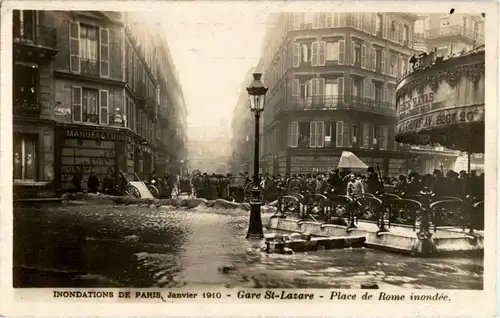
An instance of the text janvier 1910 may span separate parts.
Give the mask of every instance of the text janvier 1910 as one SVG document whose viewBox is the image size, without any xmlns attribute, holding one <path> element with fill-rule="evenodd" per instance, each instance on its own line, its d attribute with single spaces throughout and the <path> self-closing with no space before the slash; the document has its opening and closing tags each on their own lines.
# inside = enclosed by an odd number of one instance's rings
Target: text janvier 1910
<svg viewBox="0 0 500 318">
<path fill-rule="evenodd" d="M 280 290 L 251 291 L 239 290 L 236 294 L 236 299 L 247 300 L 257 300 L 261 299 L 268 300 L 306 300 L 321 299 L 335 301 L 377 300 L 380 301 L 450 301 L 449 296 L 441 292 L 423 293 L 416 293 L 404 294 L 369 291 L 357 292 L 352 292 L 332 291 L 325 293 L 299 292 Z M 218 292 L 205 292 L 201 293 L 191 292 L 148 292 L 139 291 L 135 292 L 125 291 L 121 291 L 117 293 L 118 298 L 153 299 L 176 299 L 195 299 L 199 298 L 208 299 L 213 299 L 232 298 L 231 293 L 225 294 Z M 112 298 L 116 297 L 116 293 L 111 292 L 91 291 L 53 291 L 53 298 Z"/>
</svg>

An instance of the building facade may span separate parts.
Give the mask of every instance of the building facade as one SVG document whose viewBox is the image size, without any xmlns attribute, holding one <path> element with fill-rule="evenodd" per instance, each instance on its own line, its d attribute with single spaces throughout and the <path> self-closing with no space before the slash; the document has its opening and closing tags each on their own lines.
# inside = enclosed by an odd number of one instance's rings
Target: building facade
<svg viewBox="0 0 500 318">
<path fill-rule="evenodd" d="M 415 22 L 414 48 L 419 51 L 423 51 L 428 52 L 436 50 L 438 56 L 442 56 L 446 58 L 450 56 L 455 56 L 468 51 L 479 46 L 484 45 L 484 18 L 479 14 L 454 13 L 452 14 L 430 14 L 419 16 Z"/>
<path fill-rule="evenodd" d="M 51 182 L 55 190 L 68 190 L 73 188 L 72 181 L 75 170 L 83 170 L 84 182 L 93 171 L 102 180 L 108 174 L 116 175 L 122 170 L 131 180 L 136 174 L 143 179 L 156 168 L 165 169 L 166 158 L 159 156 L 165 153 L 174 158 L 185 155 L 185 121 L 186 113 L 181 91 L 175 73 L 172 60 L 167 58 L 165 39 L 158 36 L 159 31 L 134 21 L 133 15 L 116 12 L 92 11 L 19 11 L 14 14 L 14 33 L 17 20 L 22 27 L 29 18 L 34 33 L 42 43 L 25 43 L 26 32 L 23 26 L 18 37 L 14 36 L 14 42 L 18 41 L 22 50 L 34 45 L 46 58 L 30 68 L 39 71 L 30 78 L 38 89 L 38 96 L 32 97 L 40 107 L 34 127 L 40 127 L 38 132 L 27 137 L 23 135 L 26 131 L 21 124 L 30 125 L 25 116 L 14 127 L 14 136 L 21 136 L 14 140 L 14 181 Z M 31 84 L 25 78 L 29 71 L 14 69 L 14 92 L 27 92 Z M 48 34 L 54 34 L 54 50 L 47 49 L 46 45 Z M 21 160 L 22 176 L 16 171 L 17 157 L 26 158 Z M 29 165 L 29 149 L 33 149 L 34 165 Z M 160 85 L 167 78 L 172 84 Z M 16 57 L 15 68 L 19 64 Z M 173 128 L 177 133 L 170 133 Z"/>
<path fill-rule="evenodd" d="M 264 109 L 261 159 L 264 172 L 275 174 L 325 172 L 337 166 L 342 150 L 352 151 L 368 165 L 378 166 L 383 175 L 394 175 L 412 170 L 422 170 L 422 161 L 433 159 L 443 162 L 450 154 L 447 150 L 423 149 L 411 150 L 409 146 L 396 143 L 393 138 L 396 121 L 396 108 L 395 91 L 397 79 L 405 73 L 411 56 L 416 53 L 413 47 L 414 24 L 418 16 L 404 13 L 353 13 L 317 12 L 313 13 L 278 13 L 271 17 L 262 47 L 261 60 L 257 68 L 262 71 L 264 84 L 269 88 Z"/>
<path fill-rule="evenodd" d="M 249 96 L 245 88 L 250 85 L 252 81 L 252 73 L 255 69 L 251 68 L 247 73 L 241 84 L 240 90 L 235 108 L 234 107 L 231 123 L 231 129 L 232 133 L 231 146 L 232 152 L 230 161 L 231 171 L 234 174 L 243 173 L 247 172 L 253 175 L 253 170 L 255 130 L 255 122 L 254 115 L 250 110 L 250 105 Z M 263 117 L 261 117 L 260 128 L 263 132 Z"/>
</svg>

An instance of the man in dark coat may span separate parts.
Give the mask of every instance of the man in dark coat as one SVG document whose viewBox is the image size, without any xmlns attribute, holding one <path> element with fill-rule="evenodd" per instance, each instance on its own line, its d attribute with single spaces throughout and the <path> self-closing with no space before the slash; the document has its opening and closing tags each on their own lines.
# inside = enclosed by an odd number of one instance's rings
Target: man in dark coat
<svg viewBox="0 0 500 318">
<path fill-rule="evenodd" d="M 368 175 L 366 180 L 367 186 L 367 193 L 374 194 L 381 191 L 383 186 L 380 181 L 377 172 L 376 174 L 373 167 L 368 167 L 368 171 L 367 169 Z"/>
<path fill-rule="evenodd" d="M 88 179 L 87 183 L 88 189 L 90 193 L 97 193 L 99 188 L 100 183 L 99 180 L 98 176 L 96 175 L 94 171 L 92 171 Z"/>
</svg>

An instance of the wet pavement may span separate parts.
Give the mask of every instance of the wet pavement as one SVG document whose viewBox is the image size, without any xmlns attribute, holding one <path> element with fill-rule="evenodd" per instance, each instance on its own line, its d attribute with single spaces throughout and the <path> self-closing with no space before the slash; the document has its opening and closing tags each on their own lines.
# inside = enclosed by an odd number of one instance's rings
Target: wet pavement
<svg viewBox="0 0 500 318">
<path fill-rule="evenodd" d="M 364 248 L 332 250 L 286 255 L 262 253 L 255 248 L 259 244 L 245 239 L 248 224 L 249 212 L 237 209 L 231 210 L 198 207 L 190 210 L 176 210 L 170 207 L 150 208 L 146 207 L 86 206 L 61 205 L 41 208 L 33 207 L 15 208 L 14 213 L 14 287 L 177 287 L 202 284 L 209 284 L 230 287 L 307 288 L 360 288 L 361 283 L 376 283 L 381 287 L 456 289 L 483 289 L 483 257 L 425 258 L 416 258 Z M 271 214 L 267 213 L 262 216 L 265 225 Z"/>
</svg>

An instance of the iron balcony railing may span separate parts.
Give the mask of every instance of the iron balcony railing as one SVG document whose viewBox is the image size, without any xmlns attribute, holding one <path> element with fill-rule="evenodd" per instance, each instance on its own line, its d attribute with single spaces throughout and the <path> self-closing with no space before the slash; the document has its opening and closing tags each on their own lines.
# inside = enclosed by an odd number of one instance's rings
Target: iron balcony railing
<svg viewBox="0 0 500 318">
<path fill-rule="evenodd" d="M 90 59 L 80 58 L 80 72 L 82 75 L 99 76 L 99 62 L 96 60 Z"/>
<path fill-rule="evenodd" d="M 334 95 L 330 96 L 326 95 L 324 96 L 300 97 L 292 97 L 291 103 L 287 103 L 286 110 L 333 110 L 350 109 L 390 115 L 396 115 L 395 103 L 380 101 L 369 98 L 365 98 L 357 96 L 347 95 Z"/>
<path fill-rule="evenodd" d="M 460 25 L 452 25 L 454 26 L 442 27 L 444 28 L 425 30 L 425 39 L 433 39 L 441 37 L 450 36 L 462 36 L 467 38 L 480 44 L 484 43 L 484 36 L 476 31 L 472 29 L 466 28 Z"/>
<path fill-rule="evenodd" d="M 14 42 L 33 45 L 41 46 L 49 48 L 57 48 L 57 35 L 56 30 L 57 29 L 38 24 L 23 22 L 25 23 L 18 23 L 13 24 L 13 36 Z"/>
</svg>

